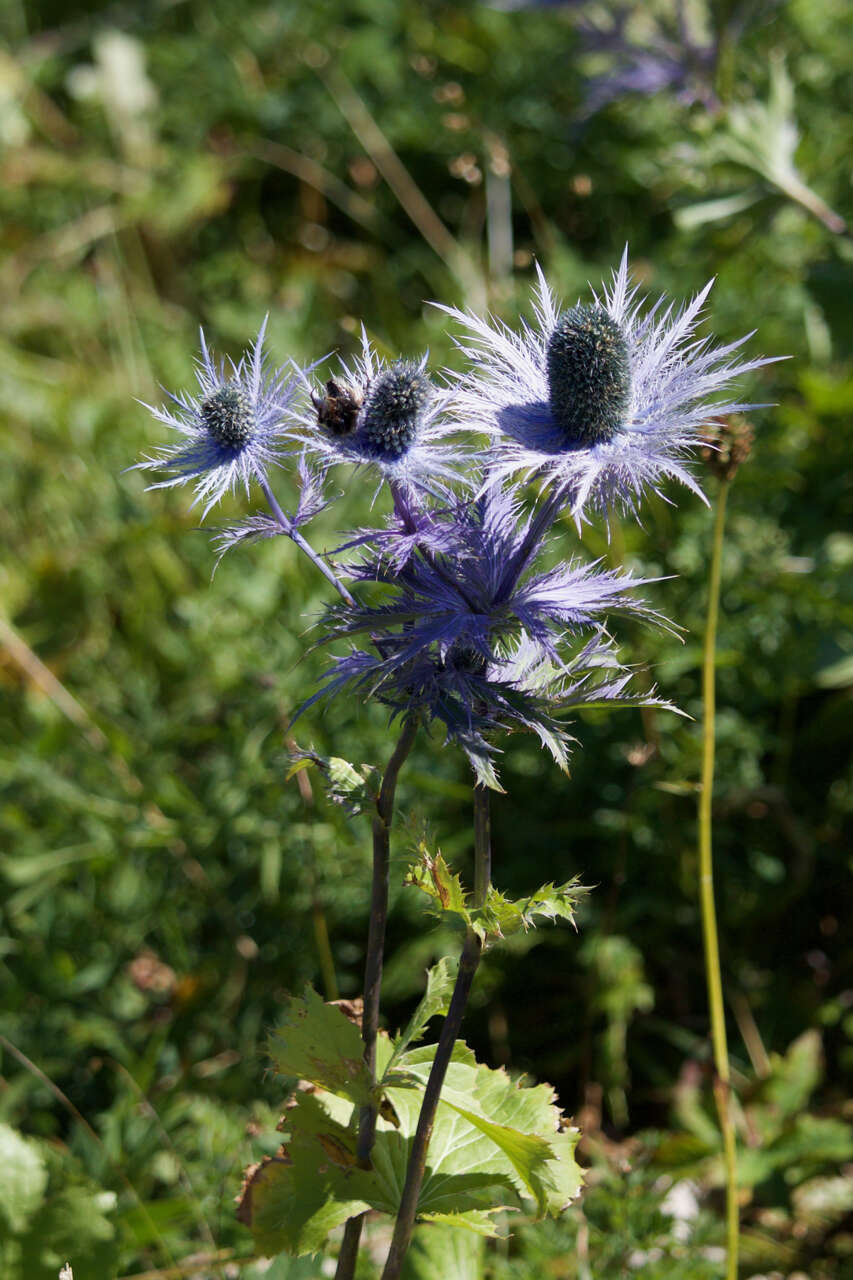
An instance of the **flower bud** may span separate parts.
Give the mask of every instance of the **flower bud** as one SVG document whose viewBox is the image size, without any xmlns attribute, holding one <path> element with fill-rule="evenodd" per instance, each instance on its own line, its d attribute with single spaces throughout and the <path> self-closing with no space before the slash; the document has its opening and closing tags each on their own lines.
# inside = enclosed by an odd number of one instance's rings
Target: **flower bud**
<svg viewBox="0 0 853 1280">
<path fill-rule="evenodd" d="M 706 441 L 702 449 L 702 458 L 709 470 L 721 480 L 729 481 L 733 479 L 738 469 L 750 456 L 754 439 L 754 430 L 751 423 L 736 415 L 729 418 L 721 419 L 708 428 L 706 434 Z"/>
</svg>

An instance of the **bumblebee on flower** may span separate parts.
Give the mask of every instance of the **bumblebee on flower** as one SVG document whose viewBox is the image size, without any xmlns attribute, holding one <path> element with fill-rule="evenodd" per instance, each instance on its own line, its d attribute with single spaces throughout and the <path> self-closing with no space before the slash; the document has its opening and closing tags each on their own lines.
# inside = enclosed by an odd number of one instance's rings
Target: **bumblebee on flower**
<svg viewBox="0 0 853 1280">
<path fill-rule="evenodd" d="M 311 384 L 307 374 L 302 374 L 309 401 L 297 416 L 299 442 L 325 468 L 344 462 L 368 467 L 396 487 L 432 490 L 462 478 L 458 467 L 466 455 L 459 442 L 449 438 L 459 433 L 459 426 L 449 421 L 444 412 L 446 393 L 434 385 L 426 370 L 426 355 L 418 361 L 400 359 L 389 364 L 378 359 L 363 329 L 361 354 L 349 367 L 342 361 L 340 374 L 327 380 L 322 390 Z"/>
</svg>

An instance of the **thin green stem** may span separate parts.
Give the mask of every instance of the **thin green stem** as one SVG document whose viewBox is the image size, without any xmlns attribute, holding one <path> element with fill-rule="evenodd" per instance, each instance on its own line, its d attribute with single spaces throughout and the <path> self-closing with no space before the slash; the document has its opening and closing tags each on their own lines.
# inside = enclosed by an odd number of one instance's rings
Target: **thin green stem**
<svg viewBox="0 0 853 1280">
<path fill-rule="evenodd" d="M 386 768 L 377 798 L 373 824 L 373 863 L 371 901 L 364 981 L 364 1004 L 362 1024 L 363 1058 L 371 1077 L 375 1078 L 376 1051 L 389 891 L 390 837 L 397 781 L 400 771 L 412 748 L 418 727 L 417 718 L 405 720 L 400 736 Z M 362 1213 L 347 1221 L 337 1263 L 336 1280 L 353 1280 L 363 1224 L 366 1215 Z M 361 1107 L 356 1152 L 358 1163 L 367 1167 L 374 1140 L 377 1114 L 376 1105 Z"/>
<path fill-rule="evenodd" d="M 716 1076 L 714 1091 L 723 1141 L 726 1185 L 727 1258 L 727 1280 L 737 1280 L 739 1223 L 737 1189 L 736 1140 L 731 1110 L 729 1065 L 713 879 L 712 846 L 712 807 L 715 747 L 715 657 L 726 505 L 729 481 L 723 480 L 720 485 L 715 514 L 703 661 L 703 701 L 704 705 L 702 771 L 699 813 L 700 894 L 706 973 Z"/>
<path fill-rule="evenodd" d="M 398 1280 L 414 1229 L 418 1202 L 425 1173 L 428 1150 L 441 1091 L 457 1038 L 482 950 L 482 939 L 470 927 L 466 933 L 451 1001 L 444 1022 L 427 1082 L 407 1167 L 406 1176 L 391 1243 L 381 1280 Z M 478 907 L 484 904 L 489 886 L 491 863 L 489 793 L 487 788 L 478 784 L 474 789 L 475 883 L 474 906 Z"/>
</svg>

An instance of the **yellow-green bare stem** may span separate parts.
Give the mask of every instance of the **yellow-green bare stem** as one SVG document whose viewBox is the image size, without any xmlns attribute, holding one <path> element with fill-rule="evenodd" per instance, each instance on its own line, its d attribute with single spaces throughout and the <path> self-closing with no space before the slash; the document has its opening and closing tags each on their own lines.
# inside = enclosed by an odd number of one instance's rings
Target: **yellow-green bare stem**
<svg viewBox="0 0 853 1280">
<path fill-rule="evenodd" d="M 726 1280 L 737 1280 L 739 1227 L 737 1185 L 736 1140 L 732 1118 L 730 1076 L 714 891 L 712 853 L 712 807 L 715 753 L 715 657 L 726 505 L 729 481 L 720 482 L 715 514 L 703 661 L 703 740 L 701 789 L 699 804 L 699 841 L 700 893 L 705 962 L 716 1078 L 714 1091 L 723 1141 L 726 1189 L 727 1256 Z"/>
</svg>

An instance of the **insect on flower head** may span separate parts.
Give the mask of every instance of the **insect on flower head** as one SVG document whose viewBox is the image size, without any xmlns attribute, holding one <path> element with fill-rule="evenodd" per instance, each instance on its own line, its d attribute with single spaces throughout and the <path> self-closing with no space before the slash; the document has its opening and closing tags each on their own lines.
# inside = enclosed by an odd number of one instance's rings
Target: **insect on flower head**
<svg viewBox="0 0 853 1280">
<path fill-rule="evenodd" d="M 357 389 L 351 388 L 332 379 L 328 379 L 325 385 L 325 394 L 319 394 L 311 390 L 311 399 L 316 411 L 318 424 L 335 437 L 348 436 L 355 430 L 359 412 L 363 404 L 363 396 Z"/>
<path fill-rule="evenodd" d="M 447 437 L 459 430 L 443 416 L 444 395 L 434 386 L 426 370 L 426 357 L 418 361 L 399 359 L 387 365 L 377 357 L 363 331 L 361 355 L 348 367 L 342 363 L 340 374 L 327 380 L 323 389 L 309 388 L 310 405 L 299 417 L 301 444 L 326 467 L 343 462 L 369 466 L 395 485 L 429 488 L 459 477 L 457 465 L 464 455 L 460 445 L 448 442 Z"/>
</svg>

